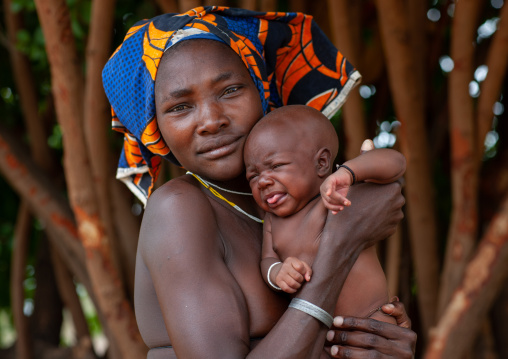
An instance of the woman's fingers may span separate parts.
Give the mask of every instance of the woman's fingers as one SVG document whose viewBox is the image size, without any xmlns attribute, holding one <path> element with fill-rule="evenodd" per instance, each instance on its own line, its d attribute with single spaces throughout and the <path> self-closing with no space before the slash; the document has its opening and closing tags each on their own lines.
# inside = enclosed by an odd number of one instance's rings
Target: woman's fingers
<svg viewBox="0 0 508 359">
<path fill-rule="evenodd" d="M 391 303 L 382 306 L 381 308 L 383 312 L 393 317 L 396 321 L 399 327 L 411 329 L 411 321 L 409 317 L 406 312 L 403 302 L 398 301 L 398 298 L 394 298 Z"/>
<path fill-rule="evenodd" d="M 368 318 L 345 317 L 335 316 L 333 325 L 341 330 L 356 331 L 361 331 L 367 333 L 376 334 L 383 337 L 387 339 L 397 339 L 400 332 L 400 328 L 392 324 L 387 323 Z"/>
<path fill-rule="evenodd" d="M 329 342 L 336 345 L 343 346 L 349 346 L 366 350 L 367 349 L 375 349 L 381 352 L 388 352 L 392 346 L 389 340 L 379 335 L 362 332 L 349 331 L 345 331 L 335 330 L 337 331 L 330 331 L 333 332 L 333 336 L 327 334 L 327 340 L 330 339 Z"/>
<path fill-rule="evenodd" d="M 371 350 L 360 349 L 352 347 L 344 346 L 332 346 L 329 351 L 330 355 L 334 358 L 362 359 L 369 359 L 373 358 L 380 359 L 392 359 L 397 357 L 384 354 Z"/>
<path fill-rule="evenodd" d="M 336 317 L 334 320 L 334 326 L 339 329 L 327 332 L 327 340 L 332 344 L 339 345 L 340 347 L 349 346 L 364 349 L 373 350 L 382 354 L 390 353 L 395 358 L 412 358 L 415 350 L 417 335 L 409 329 L 367 318 L 341 317 Z"/>
</svg>

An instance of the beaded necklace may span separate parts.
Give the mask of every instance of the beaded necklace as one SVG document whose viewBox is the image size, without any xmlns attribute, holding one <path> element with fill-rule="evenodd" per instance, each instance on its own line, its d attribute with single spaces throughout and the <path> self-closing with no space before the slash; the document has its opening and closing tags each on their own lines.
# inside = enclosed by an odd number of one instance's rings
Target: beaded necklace
<svg viewBox="0 0 508 359">
<path fill-rule="evenodd" d="M 224 189 L 207 181 L 203 179 L 199 176 L 187 170 L 186 174 L 189 174 L 196 178 L 202 185 L 210 191 L 213 195 L 229 204 L 231 206 L 236 210 L 245 215 L 251 219 L 259 223 L 263 223 L 263 220 L 252 215 L 246 212 L 234 203 L 228 200 L 213 188 L 211 187 L 214 186 L 220 189 L 232 193 L 244 195 L 252 195 L 251 193 L 239 192 Z"/>
</svg>

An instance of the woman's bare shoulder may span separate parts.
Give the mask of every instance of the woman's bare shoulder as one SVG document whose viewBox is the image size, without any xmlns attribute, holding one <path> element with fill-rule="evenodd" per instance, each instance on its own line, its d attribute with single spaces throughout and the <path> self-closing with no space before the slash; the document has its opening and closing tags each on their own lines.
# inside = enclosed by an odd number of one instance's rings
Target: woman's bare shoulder
<svg viewBox="0 0 508 359">
<path fill-rule="evenodd" d="M 199 214 L 201 210 L 211 209 L 206 195 L 201 190 L 199 186 L 193 179 L 186 176 L 182 176 L 171 180 L 167 182 L 156 190 L 153 193 L 148 200 L 145 210 L 145 216 L 148 215 L 154 217 L 164 216 L 166 219 L 167 211 L 176 215 L 181 212 L 192 211 L 193 214 Z M 179 213 L 174 213 L 175 211 Z"/>
<path fill-rule="evenodd" d="M 171 242 L 201 240 L 203 233 L 213 233 L 213 231 L 218 231 L 212 207 L 208 198 L 194 182 L 190 179 L 184 177 L 171 180 L 159 188 L 152 194 L 147 203 L 143 217 L 139 241 L 139 245 L 143 246 L 149 243 L 150 247 L 161 245 L 165 245 L 169 236 L 171 237 Z M 199 222 L 199 226 L 195 225 Z"/>
</svg>

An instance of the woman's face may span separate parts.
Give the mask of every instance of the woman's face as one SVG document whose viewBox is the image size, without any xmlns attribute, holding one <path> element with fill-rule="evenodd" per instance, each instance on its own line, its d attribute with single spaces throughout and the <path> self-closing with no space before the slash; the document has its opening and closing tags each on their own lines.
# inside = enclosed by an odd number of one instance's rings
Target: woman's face
<svg viewBox="0 0 508 359">
<path fill-rule="evenodd" d="M 240 57 L 224 44 L 211 40 L 197 39 L 184 41 L 178 48 L 166 53 L 160 63 L 155 85 L 155 97 L 157 121 L 163 137 L 174 155 L 186 169 L 204 176 L 212 180 L 225 181 L 234 179 L 244 172 L 243 149 L 246 138 L 253 126 L 263 115 L 260 97 L 255 85 Z"/>
</svg>

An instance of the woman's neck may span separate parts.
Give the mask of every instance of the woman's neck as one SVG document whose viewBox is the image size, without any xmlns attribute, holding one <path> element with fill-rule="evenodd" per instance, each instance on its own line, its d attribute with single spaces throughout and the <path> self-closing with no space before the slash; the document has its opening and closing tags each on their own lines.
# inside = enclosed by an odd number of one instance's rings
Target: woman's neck
<svg viewBox="0 0 508 359">
<path fill-rule="evenodd" d="M 219 181 L 210 179 L 205 176 L 203 176 L 196 174 L 204 180 L 209 184 L 216 189 L 221 189 L 225 190 L 225 192 L 229 191 L 233 191 L 237 192 L 251 195 L 252 191 L 251 190 L 248 182 L 245 176 L 245 173 L 242 173 L 241 175 L 234 179 L 226 181 Z"/>
</svg>

